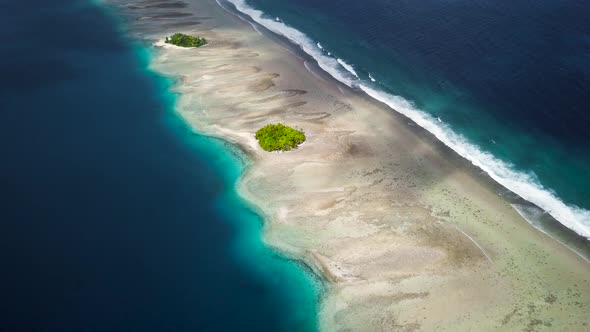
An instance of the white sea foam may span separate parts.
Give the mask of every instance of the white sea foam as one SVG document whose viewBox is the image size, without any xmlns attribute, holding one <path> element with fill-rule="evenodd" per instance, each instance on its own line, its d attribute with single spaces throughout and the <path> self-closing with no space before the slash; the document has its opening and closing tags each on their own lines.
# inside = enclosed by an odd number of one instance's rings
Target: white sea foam
<svg viewBox="0 0 590 332">
<path fill-rule="evenodd" d="M 372 76 L 370 73 L 368 75 L 370 79 L 372 82 L 376 82 L 376 81 Z"/>
<path fill-rule="evenodd" d="M 317 45 L 319 49 L 323 50 L 324 49 L 320 43 L 318 41 Z"/>
<path fill-rule="evenodd" d="M 353 67 L 342 60 L 324 54 L 320 46 L 303 33 L 281 22 L 277 22 L 272 19 L 266 18 L 262 12 L 247 5 L 244 0 L 228 0 L 241 12 L 248 15 L 256 22 L 276 33 L 285 37 L 300 46 L 302 50 L 314 58 L 320 67 L 337 80 L 351 87 L 358 87 L 370 96 L 384 103 L 396 111 L 406 116 L 425 129 L 450 148 L 490 175 L 494 180 L 526 200 L 535 204 L 544 210 L 557 220 L 580 235 L 590 239 L 590 211 L 571 205 L 566 204 L 552 191 L 543 187 L 534 175 L 515 170 L 512 166 L 498 159 L 471 143 L 461 135 L 456 133 L 443 122 L 425 112 L 418 109 L 409 101 L 403 98 L 377 90 L 362 83 L 359 79 Z"/>
<path fill-rule="evenodd" d="M 251 17 L 254 21 L 272 31 L 287 38 L 294 43 L 300 46 L 302 50 L 314 58 L 322 69 L 341 82 L 351 87 L 357 79 L 345 71 L 339 69 L 340 66 L 337 60 L 323 54 L 322 50 L 316 47 L 316 43 L 303 33 L 283 23 L 265 17 L 263 12 L 253 8 L 246 4 L 245 0 L 228 0 L 241 12 Z"/>
<path fill-rule="evenodd" d="M 338 57 L 337 62 L 349 72 L 355 76 L 357 79 L 358 77 L 358 75 L 354 69 L 355 68 L 351 65 L 347 63 L 343 60 L 339 58 Z"/>
<path fill-rule="evenodd" d="M 572 205 L 568 205 L 563 202 L 550 190 L 544 188 L 537 180 L 535 176 L 514 170 L 512 166 L 481 150 L 461 135 L 456 133 L 447 126 L 423 111 L 418 110 L 412 103 L 400 97 L 382 92 L 362 84 L 358 86 L 370 96 L 384 103 L 398 112 L 406 116 L 431 133 L 446 145 L 487 173 L 496 181 L 528 201 L 540 207 L 564 225 L 590 240 L 590 211 Z"/>
</svg>

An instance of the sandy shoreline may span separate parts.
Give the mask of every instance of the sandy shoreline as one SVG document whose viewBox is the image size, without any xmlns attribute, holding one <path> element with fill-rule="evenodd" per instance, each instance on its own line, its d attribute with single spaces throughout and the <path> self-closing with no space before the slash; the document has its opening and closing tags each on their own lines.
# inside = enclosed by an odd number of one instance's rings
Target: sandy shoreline
<svg viewBox="0 0 590 332">
<path fill-rule="evenodd" d="M 319 321 L 322 330 L 386 331 L 433 330 L 558 330 L 581 331 L 588 329 L 590 298 L 590 265 L 580 257 L 528 224 L 497 191 L 498 186 L 432 137 L 383 105 L 331 79 L 312 62 L 276 37 L 269 36 L 223 9 L 214 0 L 201 0 L 173 9 L 166 7 L 167 1 L 135 2 L 113 0 L 106 3 L 123 6 L 121 12 L 130 19 L 130 30 L 140 38 L 156 41 L 176 31 L 201 35 L 210 42 L 206 48 L 192 49 L 160 48 L 152 65 L 157 72 L 180 78 L 174 89 L 180 93 L 177 110 L 198 132 L 223 138 L 240 146 L 254 161 L 239 184 L 239 192 L 266 216 L 265 241 L 278 249 L 303 260 L 330 281 L 330 286 L 321 304 Z M 258 147 L 253 133 L 264 124 L 279 122 L 304 129 L 309 140 L 300 149 L 287 153 L 267 153 Z"/>
</svg>

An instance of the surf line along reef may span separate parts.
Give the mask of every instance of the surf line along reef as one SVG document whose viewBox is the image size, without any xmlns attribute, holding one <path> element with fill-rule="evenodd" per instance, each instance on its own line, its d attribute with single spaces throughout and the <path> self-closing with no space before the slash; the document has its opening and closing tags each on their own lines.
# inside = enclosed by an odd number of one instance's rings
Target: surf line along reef
<svg viewBox="0 0 590 332">
<path fill-rule="evenodd" d="M 317 305 L 319 330 L 330 331 L 344 329 L 364 331 L 401 329 L 446 330 L 491 329 L 522 330 L 539 323 L 552 325 L 554 329 L 583 330 L 588 318 L 586 305 L 590 287 L 586 281 L 589 271 L 576 255 L 531 227 L 496 190 L 496 185 L 472 169 L 472 165 L 443 148 L 389 107 L 354 89 L 349 89 L 326 76 L 315 76 L 322 68 L 291 53 L 238 17 L 230 14 L 215 1 L 194 0 L 189 4 L 198 14 L 212 18 L 200 22 L 193 32 L 216 42 L 196 51 L 178 52 L 172 47 L 162 47 L 153 57 L 152 68 L 169 77 L 183 77 L 176 89 L 181 92 L 177 106 L 178 112 L 198 131 L 233 142 L 252 157 L 252 163 L 236 185 L 240 195 L 265 215 L 264 241 L 270 246 L 303 260 L 330 283 Z M 305 135 L 313 135 L 300 149 L 283 154 L 262 152 L 253 136 L 266 125 L 280 123 L 305 130 Z M 160 40 L 162 21 L 132 21 L 148 40 Z M 268 23 L 257 12 L 241 6 L 243 2 L 233 1 L 257 22 Z M 136 14 L 140 17 L 155 16 L 148 10 Z"/>
</svg>

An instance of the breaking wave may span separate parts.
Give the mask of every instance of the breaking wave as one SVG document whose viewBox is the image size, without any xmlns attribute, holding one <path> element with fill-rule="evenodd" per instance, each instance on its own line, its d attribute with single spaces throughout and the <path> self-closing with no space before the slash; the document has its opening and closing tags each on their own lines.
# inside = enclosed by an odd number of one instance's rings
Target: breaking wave
<svg viewBox="0 0 590 332">
<path fill-rule="evenodd" d="M 228 0 L 241 12 L 249 16 L 256 22 L 273 32 L 283 36 L 299 46 L 302 50 L 315 59 L 320 67 L 337 80 L 350 87 L 358 88 L 373 98 L 387 105 L 394 110 L 404 115 L 429 132 L 451 149 L 484 171 L 494 180 L 526 200 L 540 207 L 558 221 L 578 234 L 590 239 L 590 211 L 563 202 L 555 193 L 538 182 L 535 176 L 515 169 L 509 164 L 484 151 L 453 130 L 441 120 L 427 113 L 416 108 L 413 103 L 399 96 L 392 95 L 377 88 L 373 77 L 369 76 L 371 82 L 363 82 L 359 77 L 353 66 L 339 58 L 335 58 L 325 53 L 325 49 L 302 32 L 285 24 L 266 17 L 263 12 L 251 7 L 243 0 Z"/>
</svg>

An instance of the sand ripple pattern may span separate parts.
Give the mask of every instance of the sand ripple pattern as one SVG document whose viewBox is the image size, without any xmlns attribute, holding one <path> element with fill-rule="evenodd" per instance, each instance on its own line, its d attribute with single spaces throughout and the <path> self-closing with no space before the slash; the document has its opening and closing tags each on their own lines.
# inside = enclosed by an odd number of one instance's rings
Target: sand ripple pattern
<svg viewBox="0 0 590 332">
<path fill-rule="evenodd" d="M 207 46 L 195 49 L 161 48 L 152 65 L 155 70 L 179 79 L 173 89 L 180 94 L 177 107 L 179 113 L 200 132 L 224 138 L 238 145 L 250 155 L 254 162 L 239 184 L 240 193 L 261 209 L 268 222 L 264 236 L 267 243 L 304 262 L 324 278 L 329 286 L 321 305 L 321 328 L 326 331 L 503 330 L 535 330 L 541 327 L 574 331 L 588 321 L 587 313 L 590 306 L 589 268 L 574 254 L 530 227 L 506 201 L 497 195 L 496 185 L 403 116 L 394 114 L 385 106 L 322 75 L 317 66 L 295 54 L 293 48 L 275 37 L 271 42 L 259 27 L 229 14 L 213 2 L 199 1 L 185 8 L 175 2 L 157 1 L 158 5 L 142 3 L 143 9 L 130 9 L 136 16 L 158 18 L 135 21 L 136 29 L 143 32 L 146 39 L 159 40 L 171 32 L 162 24 L 186 24 L 187 32 L 205 36 L 210 42 Z M 268 153 L 260 149 L 254 137 L 256 130 L 266 124 L 280 122 L 305 130 L 308 139 L 299 149 L 286 153 Z M 196 15 L 184 17 L 168 15 L 171 5 Z"/>
</svg>

